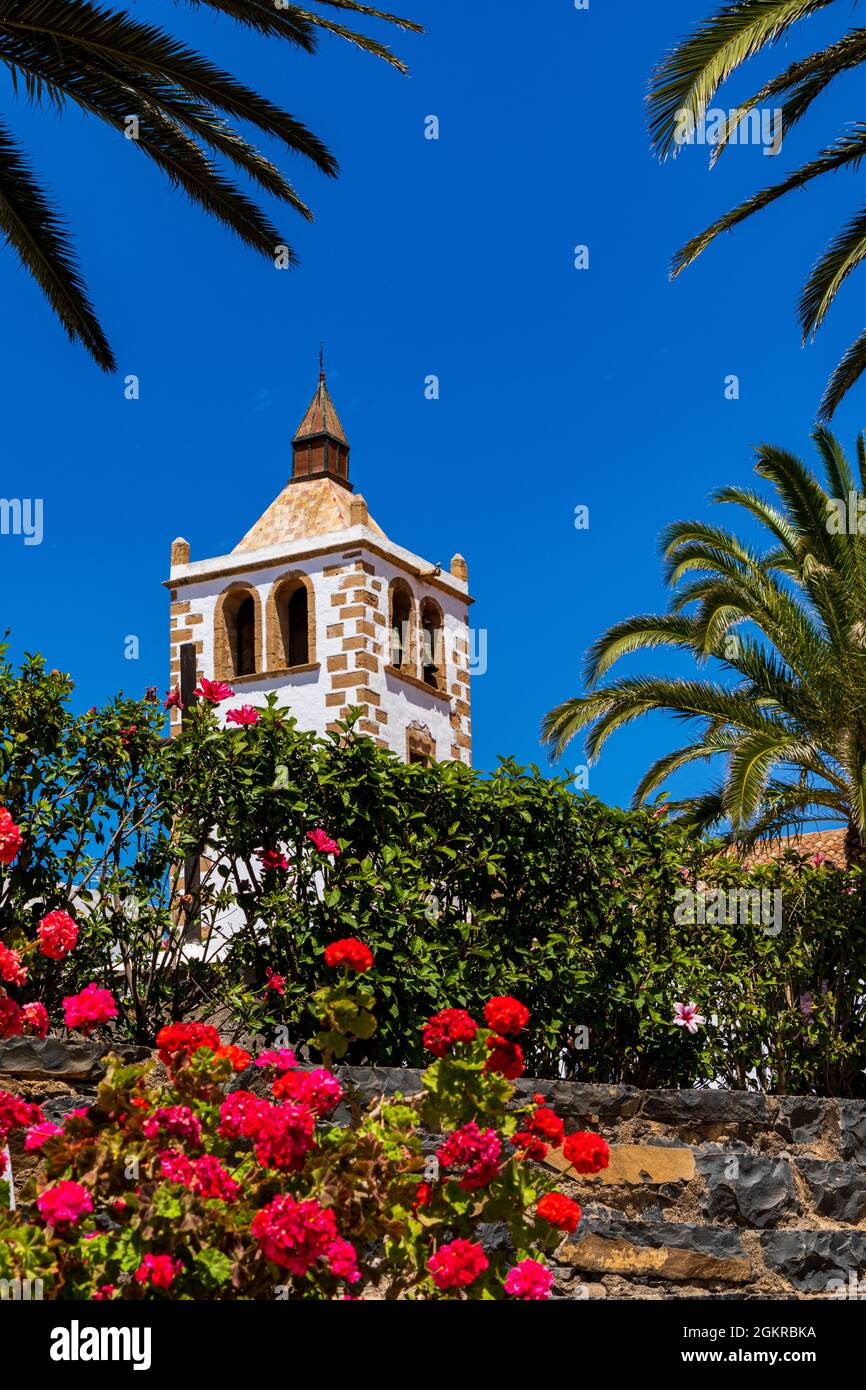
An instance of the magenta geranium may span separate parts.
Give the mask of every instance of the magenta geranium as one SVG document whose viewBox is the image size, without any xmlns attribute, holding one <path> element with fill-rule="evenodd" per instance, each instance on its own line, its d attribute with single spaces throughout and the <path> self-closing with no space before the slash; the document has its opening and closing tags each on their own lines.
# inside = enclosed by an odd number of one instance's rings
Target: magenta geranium
<svg viewBox="0 0 866 1390">
<path fill-rule="evenodd" d="M 107 1022 L 118 1015 L 117 1005 L 109 991 L 100 988 L 92 981 L 88 986 L 77 995 L 67 997 L 63 999 L 65 1026 L 71 1029 L 78 1029 L 87 1033 L 94 1027 Z"/>
</svg>

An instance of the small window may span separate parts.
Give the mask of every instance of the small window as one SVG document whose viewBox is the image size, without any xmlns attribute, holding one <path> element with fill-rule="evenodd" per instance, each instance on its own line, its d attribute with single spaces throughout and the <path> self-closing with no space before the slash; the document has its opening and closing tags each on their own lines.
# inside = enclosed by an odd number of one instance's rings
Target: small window
<svg viewBox="0 0 866 1390">
<path fill-rule="evenodd" d="M 255 647 L 255 610 L 254 601 L 251 596 L 247 596 L 241 602 L 237 610 L 235 622 L 235 673 L 238 677 L 253 674 L 256 670 Z"/>
<path fill-rule="evenodd" d="M 299 585 L 290 596 L 288 603 L 288 641 L 287 664 L 291 667 L 309 664 L 308 615 L 308 594 L 305 586 Z"/>
</svg>

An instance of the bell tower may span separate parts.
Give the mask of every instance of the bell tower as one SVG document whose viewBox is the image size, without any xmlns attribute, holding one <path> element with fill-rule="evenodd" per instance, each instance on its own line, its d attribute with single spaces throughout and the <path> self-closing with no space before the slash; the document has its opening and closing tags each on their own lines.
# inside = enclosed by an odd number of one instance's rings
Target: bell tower
<svg viewBox="0 0 866 1390">
<path fill-rule="evenodd" d="M 405 761 L 471 760 L 471 729 L 467 565 L 457 554 L 446 571 L 386 536 L 349 480 L 349 441 L 332 402 L 321 361 L 315 393 L 291 442 L 291 474 L 279 493 L 229 554 L 193 561 L 182 538 L 173 542 L 168 587 L 171 593 L 170 686 L 179 683 L 182 661 L 188 682 L 193 661 L 196 675 L 228 682 L 236 694 L 218 707 L 222 718 L 240 706 L 262 706 L 269 691 L 294 715 L 300 726 L 323 734 L 355 708 L 361 710 L 357 728 Z M 234 511 L 244 511 L 242 487 L 231 497 Z M 172 730 L 180 727 L 180 711 L 172 708 Z"/>
</svg>

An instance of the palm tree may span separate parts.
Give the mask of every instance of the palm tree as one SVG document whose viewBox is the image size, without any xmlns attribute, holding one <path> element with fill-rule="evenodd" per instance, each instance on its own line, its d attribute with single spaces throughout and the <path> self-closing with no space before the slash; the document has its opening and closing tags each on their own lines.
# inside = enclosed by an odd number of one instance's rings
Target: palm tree
<svg viewBox="0 0 866 1390">
<path fill-rule="evenodd" d="M 655 70 L 649 93 L 649 120 L 652 145 L 661 159 L 676 153 L 685 133 L 698 127 L 719 87 L 750 57 L 782 38 L 795 24 L 832 5 L 836 0 L 732 0 L 698 26 Z M 853 27 L 832 44 L 790 64 L 734 110 L 729 119 L 720 123 L 712 160 L 713 164 L 755 107 L 782 109 L 781 130 L 783 138 L 836 78 L 866 62 L 866 27 Z M 846 168 L 856 171 L 866 152 L 866 120 L 849 125 L 835 142 L 783 179 L 763 189 L 689 241 L 673 258 L 672 279 L 705 250 L 719 233 L 730 230 L 777 199 L 827 173 Z M 804 340 L 816 334 L 845 279 L 866 256 L 866 209 L 859 210 L 834 238 L 810 273 L 800 297 L 799 314 Z M 820 418 L 827 421 L 866 368 L 866 330 L 846 351 L 828 384 L 820 406 Z M 845 0 L 842 7 L 847 18 L 852 4 Z"/>
<path fill-rule="evenodd" d="M 742 846 L 824 819 L 847 825 L 849 858 L 860 857 L 866 836 L 866 515 L 860 523 L 858 501 L 866 491 L 866 435 L 858 438 L 856 477 L 837 439 L 822 427 L 813 435 L 824 469 L 826 486 L 798 457 L 767 445 L 759 446 L 755 472 L 775 487 L 775 502 L 745 488 L 727 486 L 714 493 L 714 502 L 739 506 L 767 532 L 765 546 L 753 546 L 722 527 L 700 521 L 675 521 L 660 540 L 672 599 L 667 614 L 633 617 L 611 627 L 588 652 L 585 668 L 587 693 L 563 703 L 546 716 L 541 733 L 555 756 L 584 728 L 587 752 L 594 761 L 611 733 L 653 710 L 699 724 L 692 741 L 658 759 L 643 776 L 635 792 L 635 805 L 645 801 L 675 772 L 693 762 L 721 759 L 725 769 L 720 781 L 702 794 L 669 803 L 683 821 L 706 830 L 727 828 L 727 839 Z M 692 653 L 700 668 L 716 660 L 733 681 L 634 675 L 599 684 L 620 656 L 667 646 Z"/>
<path fill-rule="evenodd" d="M 59 112 L 70 103 L 98 117 L 129 138 L 192 200 L 233 229 L 243 242 L 274 260 L 280 246 L 287 265 L 297 259 L 259 204 L 230 180 L 213 156 L 230 161 L 258 187 L 311 220 L 311 212 L 283 174 L 234 128 L 233 121 L 244 120 L 305 158 L 327 175 L 336 176 L 338 164 L 326 146 L 299 120 L 163 30 L 120 11 L 107 11 L 85 0 L 0 0 L 0 61 L 9 71 L 13 93 L 35 104 L 48 101 Z M 0 232 L 41 288 L 71 339 L 80 341 L 104 371 L 116 368 L 112 352 L 90 299 L 63 220 L 6 123 L 0 119 Z M 380 43 L 323 15 L 284 0 L 187 0 L 196 12 L 207 6 L 264 35 L 276 37 L 309 54 L 316 53 L 319 30 L 333 33 L 405 71 L 405 66 Z M 311 0 L 321 8 L 353 12 L 417 31 L 420 26 L 351 0 Z"/>
</svg>

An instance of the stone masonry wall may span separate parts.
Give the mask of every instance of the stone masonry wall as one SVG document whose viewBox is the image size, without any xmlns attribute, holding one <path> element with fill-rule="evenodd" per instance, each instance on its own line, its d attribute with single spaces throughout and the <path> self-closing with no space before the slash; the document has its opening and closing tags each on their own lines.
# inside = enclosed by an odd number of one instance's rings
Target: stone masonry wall
<svg viewBox="0 0 866 1390">
<path fill-rule="evenodd" d="M 584 1213 L 576 1234 L 565 1238 L 554 1256 L 559 1298 L 811 1299 L 866 1294 L 866 1101 L 774 1096 L 716 1090 L 642 1090 L 529 1079 L 517 1084 L 522 1101 L 538 1091 L 565 1121 L 567 1131 L 587 1128 L 599 1131 L 611 1146 L 611 1167 L 595 1177 L 574 1179 L 563 1174 L 558 1185 L 579 1201 Z M 0 1085 L 41 1103 L 51 1120 L 92 1099 L 101 1069 L 96 1045 L 18 1039 L 0 1045 Z M 365 1098 L 420 1089 L 420 1073 L 396 1068 L 342 1068 L 339 1076 Z M 19 1186 L 33 1173 L 37 1156 L 24 1154 L 12 1145 L 13 1171 Z M 484 1233 L 485 1243 L 508 1238 L 494 1226 Z M 130 1061 L 147 1055 L 143 1049 L 127 1049 Z M 553 1150 L 552 1167 L 562 1166 Z"/>
</svg>

